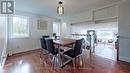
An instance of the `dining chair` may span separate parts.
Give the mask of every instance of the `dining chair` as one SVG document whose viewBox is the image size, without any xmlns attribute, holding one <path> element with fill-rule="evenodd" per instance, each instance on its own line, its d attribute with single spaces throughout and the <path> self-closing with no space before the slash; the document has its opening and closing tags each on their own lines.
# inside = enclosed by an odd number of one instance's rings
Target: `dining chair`
<svg viewBox="0 0 130 73">
<path fill-rule="evenodd" d="M 42 38 L 40 38 L 41 46 L 43 52 L 44 50 L 45 54 L 42 55 L 45 55 L 47 54 L 47 50 L 45 38 L 49 38 L 49 36 L 42 36 Z"/>
<path fill-rule="evenodd" d="M 76 42 L 74 48 L 71 49 L 63 53 L 64 54 L 72 58 L 73 58 L 73 62 L 75 60 L 76 63 L 76 59 L 77 57 L 81 57 L 81 58 L 83 62 L 82 55 L 82 43 L 84 39 L 79 39 L 81 40 L 76 40 Z M 75 65 L 74 62 L 73 64 Z"/>
<path fill-rule="evenodd" d="M 42 39 L 49 38 L 51 37 L 49 35 L 45 35 L 41 37 L 44 38 Z"/>
<path fill-rule="evenodd" d="M 84 38 L 82 38 L 83 42 L 82 40 L 82 48 L 85 49 L 86 49 L 86 42 Z"/>
<path fill-rule="evenodd" d="M 59 53 L 59 49 L 61 53 L 62 52 L 64 51 L 64 50 L 57 48 L 54 47 L 53 39 L 46 38 L 45 41 L 46 39 L 47 48 L 48 52 L 52 55 L 53 55 L 52 61 L 53 67 L 56 61 L 56 58 Z M 53 62 L 54 62 L 54 63 L 53 64 Z"/>
<path fill-rule="evenodd" d="M 40 38 L 41 45 L 42 51 L 43 52 L 44 50 L 45 54 L 42 55 L 46 55 L 47 53 L 46 49 L 47 51 L 46 44 L 46 43 L 44 39 L 42 38 Z"/>
</svg>

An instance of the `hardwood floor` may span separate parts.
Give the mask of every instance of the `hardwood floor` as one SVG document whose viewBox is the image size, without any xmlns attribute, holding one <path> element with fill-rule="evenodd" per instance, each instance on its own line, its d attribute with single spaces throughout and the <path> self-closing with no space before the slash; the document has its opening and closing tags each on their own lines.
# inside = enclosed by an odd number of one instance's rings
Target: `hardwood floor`
<svg viewBox="0 0 130 73">
<path fill-rule="evenodd" d="M 130 73 L 130 64 L 125 62 L 118 62 L 111 60 L 99 57 L 100 56 L 93 55 L 90 57 L 87 51 L 84 51 L 83 54 L 83 62 L 79 59 L 77 59 L 75 67 L 74 68 L 73 63 L 70 63 L 66 65 L 66 66 L 62 68 L 54 67 L 52 66 L 51 59 L 48 57 L 50 56 L 42 55 L 42 58 L 40 58 L 41 50 L 39 49 L 37 50 L 31 51 L 23 53 L 16 54 L 10 57 L 9 56 L 4 67 L 3 72 L 4 73 Z"/>
</svg>

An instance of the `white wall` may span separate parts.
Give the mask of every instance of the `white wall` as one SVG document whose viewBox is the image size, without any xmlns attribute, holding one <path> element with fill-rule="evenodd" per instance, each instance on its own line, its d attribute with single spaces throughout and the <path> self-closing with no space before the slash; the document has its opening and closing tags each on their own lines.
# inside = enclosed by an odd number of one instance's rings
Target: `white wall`
<svg viewBox="0 0 130 73">
<path fill-rule="evenodd" d="M 118 5 L 116 4 L 108 6 L 106 6 L 101 8 L 93 9 L 89 11 L 84 12 L 74 15 L 66 17 L 64 20 L 70 23 L 78 23 L 87 21 L 91 21 L 102 20 L 112 18 L 118 17 Z"/>
<path fill-rule="evenodd" d="M 89 21 L 93 20 L 93 11 L 88 11 L 81 13 L 71 16 L 69 16 L 66 20 L 67 22 L 72 23 L 77 23 L 82 22 Z"/>
<path fill-rule="evenodd" d="M 119 8 L 119 32 L 120 40 L 119 38 L 120 43 L 119 41 L 120 45 L 118 46 L 120 47 L 120 51 L 119 49 L 120 53 L 120 58 L 119 56 L 120 60 L 121 60 L 125 61 L 130 62 L 130 0 L 127 0 L 122 3 L 120 3 Z"/>
<path fill-rule="evenodd" d="M 72 25 L 71 28 L 72 31 L 70 32 L 74 34 L 75 33 L 81 33 L 86 34 L 87 32 L 87 30 L 91 30 L 102 31 L 100 30 L 107 31 L 111 31 L 118 32 L 118 25 L 117 21 L 112 21 L 114 22 L 110 21 L 112 22 L 100 22 L 96 23 L 92 22 L 87 22 L 75 24 Z"/>
<path fill-rule="evenodd" d="M 106 19 L 113 18 L 118 16 L 118 6 L 116 5 L 111 5 L 113 6 L 103 8 L 98 10 L 96 10 L 95 9 L 94 14 L 93 18 L 94 16 L 94 20 L 101 20 Z"/>
<path fill-rule="evenodd" d="M 4 46 L 6 39 L 6 26 L 7 22 L 6 24 L 7 18 L 4 16 L 0 15 L 0 55 L 1 55 L 4 48 Z"/>
<path fill-rule="evenodd" d="M 37 49 L 41 47 L 40 42 L 40 40 L 39 40 L 42 35 L 52 35 L 53 31 L 53 24 L 52 26 L 53 21 L 57 20 L 55 19 L 43 16 L 41 16 L 29 13 L 18 11 L 15 13 L 18 14 L 28 16 L 30 21 L 29 22 L 29 32 L 30 36 L 25 38 L 9 38 L 8 51 L 11 53 L 16 53 L 32 50 Z M 37 20 L 39 19 L 48 21 L 48 29 L 46 30 L 38 30 L 37 27 Z"/>
<path fill-rule="evenodd" d="M 62 32 L 61 32 L 64 38 L 66 36 L 64 35 L 69 36 L 71 34 L 71 30 L 69 29 L 71 29 L 70 24 L 80 23 L 85 22 L 94 22 L 98 20 L 99 21 L 100 20 L 104 20 L 116 18 L 118 17 L 118 8 L 117 4 L 113 4 L 115 5 L 111 5 L 96 9 L 95 9 L 81 13 L 71 16 L 66 17 L 62 19 L 63 24 L 65 21 L 66 23 L 66 28 L 64 23 L 64 25 L 60 25 L 63 27 L 61 27 L 62 31 L 61 29 Z"/>
<path fill-rule="evenodd" d="M 1 15 L 0 13 L 0 69 L 2 65 L 3 66 L 7 56 L 6 52 L 7 46 L 7 16 L 5 15 Z"/>
</svg>

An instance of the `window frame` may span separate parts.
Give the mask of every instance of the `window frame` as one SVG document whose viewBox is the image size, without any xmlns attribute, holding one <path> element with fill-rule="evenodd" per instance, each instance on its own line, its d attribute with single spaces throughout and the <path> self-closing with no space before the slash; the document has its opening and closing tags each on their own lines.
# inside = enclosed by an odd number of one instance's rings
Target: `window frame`
<svg viewBox="0 0 130 73">
<path fill-rule="evenodd" d="M 29 21 L 30 21 L 28 16 L 20 15 L 13 15 L 12 19 L 11 20 L 12 25 L 11 26 L 11 38 L 26 38 L 30 37 L 29 28 Z M 26 35 L 20 35 L 20 34 L 16 36 L 14 35 L 13 30 L 14 24 L 14 20 L 13 22 L 14 17 L 25 18 L 27 18 L 27 25 L 26 29 L 27 27 Z"/>
</svg>

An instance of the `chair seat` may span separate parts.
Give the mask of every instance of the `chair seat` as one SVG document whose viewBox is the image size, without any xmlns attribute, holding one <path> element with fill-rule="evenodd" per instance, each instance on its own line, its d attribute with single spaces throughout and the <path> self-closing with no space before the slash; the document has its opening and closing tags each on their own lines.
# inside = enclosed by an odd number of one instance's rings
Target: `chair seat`
<svg viewBox="0 0 130 73">
<path fill-rule="evenodd" d="M 53 55 L 58 54 L 59 49 L 57 48 L 55 48 L 53 54 L 52 52 Z M 60 52 L 63 52 L 65 50 L 60 49 Z"/>
<path fill-rule="evenodd" d="M 74 51 L 75 50 L 71 49 L 63 53 L 64 54 L 69 56 L 73 58 L 75 58 Z"/>
</svg>

